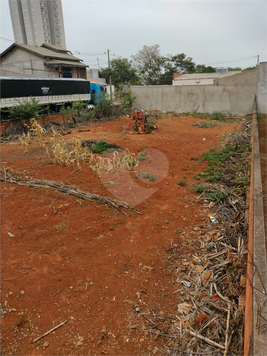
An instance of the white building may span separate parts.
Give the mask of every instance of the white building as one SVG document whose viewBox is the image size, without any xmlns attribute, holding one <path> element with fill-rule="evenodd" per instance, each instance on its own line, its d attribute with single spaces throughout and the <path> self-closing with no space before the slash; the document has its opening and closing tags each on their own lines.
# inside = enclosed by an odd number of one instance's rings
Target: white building
<svg viewBox="0 0 267 356">
<path fill-rule="evenodd" d="M 64 48 L 66 48 L 65 34 L 62 9 L 61 0 L 9 0 L 9 4 L 13 29 L 16 44 L 26 44 L 32 46 L 40 46 L 44 43 Z"/>
<path fill-rule="evenodd" d="M 230 76 L 235 75 L 239 73 L 241 73 L 241 71 L 230 71 L 232 72 L 224 73 L 203 73 L 185 74 L 180 76 L 173 79 L 172 84 L 181 86 L 186 85 L 213 85 L 216 83 L 216 79 L 220 79 L 221 78 Z"/>
</svg>

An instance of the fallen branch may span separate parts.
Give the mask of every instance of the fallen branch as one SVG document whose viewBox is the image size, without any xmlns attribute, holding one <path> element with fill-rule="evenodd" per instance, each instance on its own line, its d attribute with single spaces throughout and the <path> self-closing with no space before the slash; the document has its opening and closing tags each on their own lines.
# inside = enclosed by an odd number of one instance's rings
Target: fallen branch
<svg viewBox="0 0 267 356">
<path fill-rule="evenodd" d="M 55 330 L 66 323 L 67 321 L 66 319 L 65 321 L 51 329 L 42 335 L 32 341 L 32 343 L 34 343 L 42 338 Z"/>
<path fill-rule="evenodd" d="M 224 356 L 226 356 L 228 351 L 228 347 L 229 331 L 230 315 L 231 310 L 231 306 L 232 305 L 228 304 L 228 309 L 227 320 L 226 329 L 225 344 L 225 349 Z"/>
<path fill-rule="evenodd" d="M 223 350 L 225 350 L 225 347 L 205 337 L 192 331 L 189 331 L 190 335 L 198 338 L 204 341 L 212 346 L 219 348 Z"/>
<path fill-rule="evenodd" d="M 95 200 L 102 204 L 115 208 L 122 212 L 123 214 L 127 215 L 122 209 L 128 209 L 133 211 L 139 214 L 141 214 L 138 210 L 125 203 L 121 201 L 110 198 L 89 193 L 78 188 L 74 186 L 66 185 L 61 182 L 39 179 L 34 179 L 29 177 L 27 178 L 22 177 L 17 174 L 13 174 L 8 172 L 6 168 L 0 170 L 4 175 L 1 176 L 0 181 L 8 182 L 16 184 L 33 188 L 48 188 L 55 189 L 64 193 L 68 194 L 73 195 L 81 199 L 91 201 Z"/>
<path fill-rule="evenodd" d="M 4 279 L 2 279 L 2 281 L 6 281 L 16 279 L 21 277 L 29 273 L 31 271 L 28 271 L 18 276 L 13 277 Z"/>
</svg>

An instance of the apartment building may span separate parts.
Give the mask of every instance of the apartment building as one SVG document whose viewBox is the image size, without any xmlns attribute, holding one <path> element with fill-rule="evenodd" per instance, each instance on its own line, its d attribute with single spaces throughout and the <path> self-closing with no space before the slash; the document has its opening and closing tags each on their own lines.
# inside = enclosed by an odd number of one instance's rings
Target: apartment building
<svg viewBox="0 0 267 356">
<path fill-rule="evenodd" d="M 9 0 L 9 4 L 13 29 L 16 44 L 26 44 L 32 46 L 40 46 L 44 43 L 64 48 L 66 48 L 65 33 L 61 0 Z"/>
</svg>

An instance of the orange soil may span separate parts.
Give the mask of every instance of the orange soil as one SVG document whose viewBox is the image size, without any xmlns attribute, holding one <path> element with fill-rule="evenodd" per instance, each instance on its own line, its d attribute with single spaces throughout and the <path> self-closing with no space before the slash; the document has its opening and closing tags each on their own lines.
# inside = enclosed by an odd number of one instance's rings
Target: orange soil
<svg viewBox="0 0 267 356">
<path fill-rule="evenodd" d="M 173 294 L 177 289 L 176 270 L 169 268 L 167 250 L 173 243 L 180 246 L 181 258 L 191 262 L 195 238 L 193 227 L 208 223 L 208 211 L 203 209 L 191 189 L 195 181 L 192 175 L 205 168 L 205 163 L 198 165 L 197 160 L 203 151 L 219 147 L 221 135 L 240 127 L 236 124 L 219 123 L 213 128 L 197 128 L 192 126 L 198 119 L 190 117 L 169 117 L 158 121 L 159 129 L 154 135 L 131 135 L 122 133 L 123 119 L 90 127 L 90 132 L 78 133 L 81 139 L 100 140 L 111 142 L 138 154 L 138 150 L 147 147 L 146 160 L 141 161 L 138 170 L 152 173 L 156 179 L 155 183 L 129 175 L 128 190 L 133 190 L 132 195 L 121 191 L 120 184 L 114 184 L 116 177 L 97 178 L 88 166 L 83 166 L 81 171 L 50 164 L 45 152 L 34 141 L 29 148 L 29 152 L 24 154 L 18 142 L 2 145 L 2 165 L 27 174 L 32 177 L 60 181 L 100 195 L 105 195 L 115 198 L 123 196 L 135 205 L 141 214 L 127 211 L 128 216 L 98 203 L 81 200 L 49 189 L 36 189 L 8 183 L 1 183 L 1 211 L 2 227 L 1 250 L 1 302 L 4 313 L 1 320 L 2 355 L 83 355 L 105 354 L 114 355 L 141 355 L 166 353 L 162 338 L 135 328 L 138 313 L 152 311 L 164 315 L 176 315 L 179 294 Z M 31 341 L 66 320 L 65 324 L 35 343 Z M 77 136 L 77 128 L 66 139 Z M 177 184 L 182 180 L 187 181 L 184 186 Z M 151 188 L 156 188 L 155 192 L 149 196 Z M 119 192 L 109 186 L 118 186 Z M 113 189 L 114 197 L 108 189 Z"/>
</svg>

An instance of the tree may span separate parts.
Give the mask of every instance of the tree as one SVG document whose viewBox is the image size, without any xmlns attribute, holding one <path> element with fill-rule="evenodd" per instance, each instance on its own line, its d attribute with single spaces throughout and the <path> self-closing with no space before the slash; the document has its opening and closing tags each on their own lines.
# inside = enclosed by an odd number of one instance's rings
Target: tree
<svg viewBox="0 0 267 356">
<path fill-rule="evenodd" d="M 178 54 L 171 57 L 170 60 L 173 64 L 174 67 L 179 73 L 190 74 L 195 72 L 195 63 L 193 62 L 191 57 L 185 57 L 187 56 L 183 53 L 179 54 Z"/>
<path fill-rule="evenodd" d="M 164 73 L 162 73 L 161 77 L 160 84 L 170 85 L 172 84 L 173 74 L 176 73 L 181 73 L 186 74 L 195 72 L 195 63 L 193 62 L 191 57 L 188 57 L 183 53 L 175 55 L 169 55 L 165 57 L 164 58 Z"/>
<path fill-rule="evenodd" d="M 115 59 L 111 60 L 110 66 L 111 68 L 111 77 L 112 83 L 118 90 L 120 86 L 122 84 L 137 84 L 139 79 L 138 78 L 136 71 L 131 62 L 126 58 L 121 58 L 119 59 Z M 99 76 L 106 79 L 106 82 L 109 83 L 109 68 L 101 68 L 99 72 Z"/>
<path fill-rule="evenodd" d="M 162 73 L 163 67 L 164 62 L 165 64 L 165 59 L 160 53 L 160 46 L 156 44 L 157 45 L 149 46 L 144 45 L 142 49 L 138 51 L 137 55 L 132 55 L 133 63 L 141 80 L 142 84 L 149 85 L 159 84 Z"/>
<path fill-rule="evenodd" d="M 216 69 L 210 66 L 207 66 L 207 67 L 203 64 L 201 65 L 197 65 L 195 69 L 195 73 L 212 73 L 216 72 Z"/>
<path fill-rule="evenodd" d="M 242 71 L 242 68 L 238 67 L 233 67 L 235 68 L 228 67 L 228 71 Z"/>
</svg>

